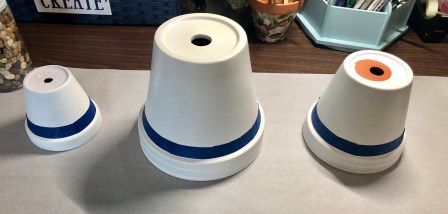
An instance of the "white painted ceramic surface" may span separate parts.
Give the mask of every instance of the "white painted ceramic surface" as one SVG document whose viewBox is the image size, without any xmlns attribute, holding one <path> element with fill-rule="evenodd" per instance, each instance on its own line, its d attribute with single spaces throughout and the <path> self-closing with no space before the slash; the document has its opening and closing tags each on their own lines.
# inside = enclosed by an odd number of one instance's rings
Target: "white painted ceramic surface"
<svg viewBox="0 0 448 214">
<path fill-rule="evenodd" d="M 348 56 L 344 61 L 323 94 L 317 102 L 317 112 L 322 123 L 332 132 L 339 137 L 360 145 L 378 145 L 387 143 L 401 136 L 405 127 L 406 117 L 408 108 L 413 76 L 411 68 L 402 60 L 390 54 L 378 51 L 358 51 Z M 312 124 L 311 113 L 315 105 L 312 104 L 303 128 L 303 136 L 311 151 L 328 164 L 343 170 L 356 173 L 375 173 L 386 169 L 391 166 L 399 159 L 404 146 L 405 136 L 400 146 L 394 150 L 386 154 L 368 157 L 351 155 L 333 147 L 326 142 L 317 133 Z M 381 81 L 368 80 L 356 72 L 355 64 L 361 60 L 374 60 L 382 63 L 390 68 L 391 76 L 387 80 Z"/>
<path fill-rule="evenodd" d="M 30 121 L 38 126 L 54 128 L 55 127 L 61 127 L 69 125 L 75 122 L 85 114 L 90 104 L 89 98 L 75 78 L 67 68 L 55 65 L 50 65 L 37 68 L 28 74 L 24 80 L 24 93 L 27 116 Z M 92 101 L 96 108 L 96 114 L 93 120 L 85 129 L 78 133 L 68 137 L 53 139 L 49 139 L 35 135 L 29 129 L 27 124 L 25 124 L 26 130 L 32 142 L 42 149 L 53 151 L 62 151 L 72 149 L 82 145 L 86 143 L 97 134 L 101 125 L 101 115 L 98 106 Z"/>
<path fill-rule="evenodd" d="M 146 155 L 151 162 L 163 171 L 174 176 L 190 180 L 214 180 L 229 176 L 245 168 L 257 155 L 261 145 L 261 137 L 264 125 L 264 117 L 262 109 L 258 104 L 252 80 L 252 74 L 247 39 L 245 32 L 237 23 L 227 18 L 215 14 L 199 13 L 179 16 L 169 20 L 159 27 L 155 35 L 153 49 L 152 68 L 147 100 L 145 106 L 147 120 L 157 133 L 169 140 L 178 144 L 194 147 L 210 147 L 225 144 L 240 137 L 251 128 L 257 117 L 259 107 L 261 115 L 261 125 L 255 139 L 237 152 L 222 157 L 202 160 L 174 156 L 160 149 L 149 139 L 142 128 L 141 115 L 139 119 L 139 127 L 141 143 Z M 201 43 L 196 43 L 195 39 L 199 39 Z"/>
</svg>

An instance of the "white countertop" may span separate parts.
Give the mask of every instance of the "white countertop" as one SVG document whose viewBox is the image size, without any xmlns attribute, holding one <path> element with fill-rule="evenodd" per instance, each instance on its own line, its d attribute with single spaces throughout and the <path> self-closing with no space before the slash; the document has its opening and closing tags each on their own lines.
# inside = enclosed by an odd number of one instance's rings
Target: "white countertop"
<svg viewBox="0 0 448 214">
<path fill-rule="evenodd" d="M 308 109 L 324 90 L 333 75 L 299 74 L 253 74 L 259 100 L 264 108 L 267 120 L 262 150 L 257 159 L 245 170 L 229 178 L 212 182 L 194 182 L 181 180 L 162 173 L 147 160 L 140 148 L 137 129 L 137 116 L 146 98 L 149 71 L 136 71 L 71 69 L 89 96 L 97 102 L 103 116 L 103 123 L 99 134 L 88 144 L 68 152 L 48 152 L 35 147 L 29 140 L 24 129 L 24 119 L 25 113 L 22 90 L 10 93 L 0 93 L 0 213 L 201 213 L 425 213 L 447 213 L 448 206 L 448 77 L 415 77 L 406 127 L 407 137 L 404 154 L 399 162 L 386 172 L 370 175 L 357 175 L 343 172 L 323 163 L 310 153 L 302 139 L 301 128 Z"/>
</svg>

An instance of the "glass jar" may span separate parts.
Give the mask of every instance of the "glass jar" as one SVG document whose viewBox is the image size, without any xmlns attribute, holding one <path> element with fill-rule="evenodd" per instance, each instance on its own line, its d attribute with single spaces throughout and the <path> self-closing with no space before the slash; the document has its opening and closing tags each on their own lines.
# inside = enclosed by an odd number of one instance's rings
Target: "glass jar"
<svg viewBox="0 0 448 214">
<path fill-rule="evenodd" d="M 15 90 L 21 88 L 25 75 L 32 70 L 32 64 L 24 43 L 17 27 L 11 11 L 5 0 L 0 0 L 0 92 L 5 92 Z"/>
</svg>

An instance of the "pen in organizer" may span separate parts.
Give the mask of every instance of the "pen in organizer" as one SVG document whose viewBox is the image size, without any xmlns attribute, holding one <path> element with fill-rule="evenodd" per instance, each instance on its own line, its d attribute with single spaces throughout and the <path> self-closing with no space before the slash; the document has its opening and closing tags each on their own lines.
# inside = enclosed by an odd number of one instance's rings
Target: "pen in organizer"
<svg viewBox="0 0 448 214">
<path fill-rule="evenodd" d="M 381 0 L 379 4 L 375 7 L 373 11 L 381 11 L 382 9 L 386 4 L 388 0 Z"/>
<path fill-rule="evenodd" d="M 358 0 L 354 6 L 353 8 L 356 9 L 360 9 L 360 8 L 366 0 Z"/>
<path fill-rule="evenodd" d="M 346 3 L 346 7 L 349 8 L 353 8 L 357 1 L 358 0 L 347 0 Z"/>
<path fill-rule="evenodd" d="M 399 8 L 407 2 L 407 0 L 392 0 L 392 9 L 397 9 Z"/>
<path fill-rule="evenodd" d="M 359 9 L 364 10 L 366 10 L 369 5 L 371 4 L 373 0 L 366 0 L 361 6 Z"/>
<path fill-rule="evenodd" d="M 371 4 L 365 9 L 369 11 L 374 11 L 374 10 L 377 6 L 382 0 L 373 0 Z"/>
<path fill-rule="evenodd" d="M 346 0 L 337 0 L 335 5 L 337 6 L 344 7 L 346 6 Z"/>
</svg>

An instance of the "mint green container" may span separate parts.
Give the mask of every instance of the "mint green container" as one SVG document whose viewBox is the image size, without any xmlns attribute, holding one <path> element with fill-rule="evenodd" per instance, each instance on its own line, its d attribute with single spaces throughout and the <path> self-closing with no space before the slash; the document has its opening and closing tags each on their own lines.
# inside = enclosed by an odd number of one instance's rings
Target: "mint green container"
<svg viewBox="0 0 448 214">
<path fill-rule="evenodd" d="M 333 49 L 351 52 L 365 49 L 382 50 L 388 46 L 405 32 L 409 28 L 406 24 L 416 0 L 410 0 L 399 8 L 394 11 L 390 2 L 387 2 L 382 11 L 377 12 L 334 6 L 336 0 L 330 0 L 328 3 L 323 0 L 310 0 L 305 2 L 303 8 L 297 15 L 297 19 L 305 33 L 315 42 Z"/>
</svg>

